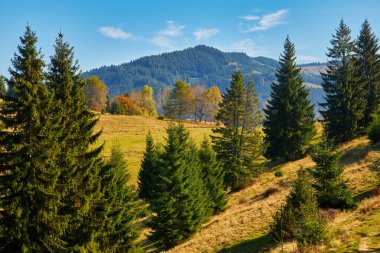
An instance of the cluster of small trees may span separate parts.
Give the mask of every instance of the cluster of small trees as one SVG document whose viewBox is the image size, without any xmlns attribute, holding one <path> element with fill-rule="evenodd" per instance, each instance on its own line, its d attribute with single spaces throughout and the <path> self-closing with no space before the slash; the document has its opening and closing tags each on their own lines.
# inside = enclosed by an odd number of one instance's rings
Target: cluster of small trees
<svg viewBox="0 0 380 253">
<path fill-rule="evenodd" d="M 217 86 L 213 86 L 207 89 L 205 86 L 199 85 L 191 86 L 180 80 L 175 83 L 173 90 L 168 87 L 159 91 L 155 101 L 153 89 L 150 85 L 145 85 L 141 91 L 133 90 L 128 93 L 116 96 L 110 101 L 108 95 L 108 90 L 105 84 L 96 76 L 91 76 L 85 79 L 85 91 L 87 98 L 89 108 L 94 111 L 101 112 L 108 112 L 112 114 L 125 115 L 135 115 L 157 117 L 158 115 L 157 110 L 161 115 L 165 115 L 171 119 L 178 118 L 192 118 L 199 121 L 215 121 L 215 116 L 218 110 L 218 105 L 221 100 L 220 90 Z"/>
<path fill-rule="evenodd" d="M 112 102 L 107 107 L 106 111 L 112 114 L 125 115 L 133 115 L 150 116 L 154 117 L 158 116 L 155 105 L 155 101 L 153 97 L 153 88 L 147 85 L 145 85 L 141 91 L 133 91 L 129 94 L 127 93 L 123 95 L 119 96 L 115 96 Z"/>
<path fill-rule="evenodd" d="M 61 32 L 57 37 L 55 45 L 55 53 L 51 58 L 46 72 L 41 52 L 36 48 L 37 37 L 28 24 L 12 62 L 13 66 L 10 70 L 10 77 L 7 81 L 8 92 L 2 97 L 3 101 L 0 108 L 0 118 L 5 127 L 0 133 L 0 252 L 127 252 L 135 249 L 138 230 L 136 221 L 141 209 L 134 192 L 127 186 L 128 176 L 120 151 L 114 147 L 110 160 L 106 162 L 99 154 L 103 147 L 89 148 L 101 133 L 94 133 L 93 129 L 97 121 L 93 113 L 89 112 L 84 88 L 85 83 L 80 77 L 78 64 L 73 60 L 73 48 L 65 41 Z"/>
<path fill-rule="evenodd" d="M 217 189 L 229 188 L 232 192 L 248 186 L 255 174 L 259 173 L 265 158 L 271 159 L 294 160 L 306 156 L 316 132 L 314 121 L 314 109 L 300 72 L 295 63 L 295 47 L 287 36 L 284 45 L 284 51 L 280 58 L 279 67 L 276 74 L 277 80 L 272 85 L 271 99 L 267 103 L 264 111 L 266 115 L 264 120 L 252 80 L 245 84 L 241 72 L 233 72 L 231 85 L 222 96 L 216 118 L 223 125 L 213 130 L 212 143 L 216 159 L 222 164 L 223 182 L 219 181 Z M 163 152 L 154 147 L 151 139 L 147 141 L 147 148 L 140 174 L 140 195 L 151 203 L 152 210 L 155 214 L 152 218 L 153 237 L 157 239 L 168 248 L 192 235 L 204 220 L 200 218 L 203 211 L 204 196 L 199 196 L 197 191 L 190 188 L 199 182 L 186 173 L 192 168 L 193 176 L 199 172 L 194 156 L 195 152 L 182 126 L 168 128 L 168 143 Z M 333 145 L 365 133 L 357 128 L 356 133 L 343 138 L 340 131 L 333 131 L 334 118 L 327 116 L 325 120 L 326 129 L 325 138 L 320 145 L 313 149 L 312 158 L 317 164 L 311 173 L 301 172 L 285 205 L 280 208 L 276 215 L 271 231 L 276 240 L 295 239 L 301 244 L 317 243 L 325 239 L 325 220 L 320 217 L 319 208 L 353 208 L 356 204 L 342 179 L 343 167 L 339 165 L 340 154 L 333 150 Z M 373 70 L 350 72 L 339 70 L 338 66 L 344 67 L 347 59 L 334 59 L 329 62 L 328 70 L 323 79 L 326 99 L 324 115 L 331 115 L 341 110 L 348 115 L 358 115 L 355 107 L 343 107 L 357 103 L 351 92 L 364 89 L 363 80 L 371 80 L 366 94 L 376 93 L 376 80 L 369 77 Z M 171 116 L 180 118 L 190 114 L 192 93 L 190 86 L 179 80 L 171 92 L 167 110 Z M 328 55 L 336 57 L 332 50 L 337 53 L 343 50 L 335 47 L 345 47 L 333 40 Z M 368 29 L 369 25 L 365 21 L 360 37 L 366 34 L 373 35 Z M 342 21 L 334 38 L 344 33 L 345 26 Z M 191 223 L 180 221 L 180 219 L 188 221 L 188 215 L 195 215 Z M 355 82 L 347 81 L 354 74 L 358 75 Z M 180 193 L 178 199 L 173 197 L 174 192 Z M 368 110 L 371 105 L 367 104 L 362 111 Z M 359 52 L 355 57 L 358 66 Z M 204 183 L 196 187 L 202 190 Z M 187 208 L 194 204 L 192 211 Z M 176 144 L 176 138 L 182 139 Z M 334 97 L 336 104 L 330 99 Z M 364 123 L 362 115 L 360 122 Z M 186 181 L 190 178 L 192 183 Z M 262 123 L 264 128 L 260 130 Z"/>
<path fill-rule="evenodd" d="M 219 88 L 217 86 L 213 86 L 208 89 L 203 86 L 199 85 L 193 86 L 187 84 L 183 81 L 179 80 L 174 84 L 174 88 L 170 92 L 164 106 L 166 116 L 170 118 L 177 118 L 192 117 L 196 120 L 200 121 L 204 120 L 215 121 L 215 116 L 218 110 L 218 105 L 221 100 L 221 96 Z"/>
<path fill-rule="evenodd" d="M 271 230 L 274 239 L 279 242 L 290 239 L 296 240 L 301 246 L 311 244 L 319 243 L 327 238 L 326 229 L 326 217 L 322 217 L 319 208 L 330 208 L 347 209 L 354 208 L 357 203 L 353 198 L 344 181 L 343 176 L 344 168 L 339 164 L 341 155 L 340 153 L 334 150 L 332 142 L 325 139 L 313 149 L 312 158 L 317 165 L 309 171 L 300 171 L 297 179 L 291 192 L 287 197 L 286 204 L 279 209 L 275 215 Z"/>
<path fill-rule="evenodd" d="M 330 208 L 347 209 L 354 208 L 356 204 L 342 177 L 344 169 L 339 163 L 341 154 L 334 150 L 335 145 L 364 134 L 368 132 L 370 138 L 375 142 L 379 140 L 379 113 L 376 108 L 380 105 L 379 95 L 380 83 L 380 61 L 378 39 L 371 31 L 368 21 L 364 22 L 357 41 L 351 41 L 349 29 L 342 20 L 333 37 L 327 55 L 330 59 L 327 65 L 327 73 L 323 73 L 323 87 L 326 94 L 326 102 L 321 105 L 326 109 L 321 112 L 324 117 L 324 139 L 317 147 L 313 148 L 311 155 L 316 165 L 309 173 L 303 172 L 298 178 L 291 193 L 288 197 L 285 205 L 281 207 L 275 216 L 275 220 L 272 226 L 272 233 L 277 240 L 294 239 L 302 245 L 318 243 L 326 238 L 324 220 L 320 216 L 318 208 Z M 314 130 L 305 124 L 311 121 L 301 121 L 297 118 L 289 118 L 303 130 L 309 128 L 308 132 L 297 131 L 292 128 L 286 128 L 285 132 L 293 129 L 293 134 L 305 136 L 308 141 L 304 142 L 303 148 L 309 143 Z M 300 149 L 293 141 L 298 138 L 291 138 L 286 144 L 293 143 L 280 151 L 283 156 L 288 159 L 295 159 L 299 156 L 288 155 L 294 151 L 301 156 L 305 154 L 306 149 Z M 273 115 L 278 113 L 278 108 L 273 111 L 276 106 L 283 98 L 278 100 L 279 90 L 278 85 L 274 84 L 272 98 L 266 111 L 270 120 Z M 282 66 L 277 76 L 279 84 L 283 79 L 281 74 L 284 60 L 294 58 L 294 54 L 290 57 L 284 57 L 280 61 Z M 281 107 L 288 108 L 301 103 L 293 104 L 286 101 Z M 276 135 L 265 129 L 269 140 Z M 311 107 L 304 107 L 304 111 L 310 116 Z M 280 154 L 278 150 L 268 150 L 269 154 Z M 300 94 L 301 92 L 293 90 L 290 94 Z M 274 128 L 269 122 L 263 126 Z M 285 41 L 285 48 L 290 44 Z M 298 140 L 306 140 L 299 136 Z M 293 82 L 287 82 L 290 87 Z M 285 126 L 280 124 L 279 129 Z M 275 143 L 277 140 L 269 143 Z"/>
<path fill-rule="evenodd" d="M 197 148 L 191 139 L 188 132 L 182 124 L 176 125 L 172 124 L 167 129 L 167 142 L 162 148 L 154 144 L 152 136 L 148 133 L 146 144 L 146 148 L 139 176 L 139 193 L 140 197 L 149 202 L 151 211 L 154 213 L 148 225 L 152 228 L 153 234 L 150 236 L 166 248 L 170 248 L 185 240 L 199 230 L 201 225 L 213 214 L 224 210 L 226 203 L 226 194 L 223 183 L 224 175 L 222 168 L 216 159 L 216 155 L 212 149 L 211 145 L 207 139 L 203 141 L 200 148 Z"/>
<path fill-rule="evenodd" d="M 327 73 L 322 74 L 323 81 L 322 85 L 326 95 L 326 102 L 321 105 L 326 109 L 321 112 L 325 121 L 325 129 L 328 137 L 334 139 L 336 143 L 349 140 L 363 134 L 367 133 L 368 127 L 372 121 L 372 114 L 376 111 L 380 104 L 380 61 L 378 37 L 371 31 L 371 27 L 367 19 L 363 24 L 358 38 L 354 42 L 351 38 L 349 28 L 342 19 L 331 41 L 331 46 L 326 54 L 329 58 L 327 65 Z"/>
</svg>

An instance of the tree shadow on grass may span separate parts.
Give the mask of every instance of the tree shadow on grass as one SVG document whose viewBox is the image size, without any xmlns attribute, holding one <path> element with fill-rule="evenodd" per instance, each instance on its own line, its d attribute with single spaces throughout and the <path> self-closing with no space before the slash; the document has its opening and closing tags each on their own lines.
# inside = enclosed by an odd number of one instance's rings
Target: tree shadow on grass
<svg viewBox="0 0 380 253">
<path fill-rule="evenodd" d="M 365 192 L 363 192 L 354 196 L 354 199 L 356 202 L 360 202 L 368 198 L 370 198 L 374 196 L 373 189 L 369 190 Z"/>
<path fill-rule="evenodd" d="M 265 249 L 271 244 L 272 240 L 272 238 L 270 234 L 265 234 L 260 236 L 244 241 L 232 246 L 230 246 L 219 251 L 217 252 L 220 253 L 255 253 L 264 252 Z"/>
</svg>

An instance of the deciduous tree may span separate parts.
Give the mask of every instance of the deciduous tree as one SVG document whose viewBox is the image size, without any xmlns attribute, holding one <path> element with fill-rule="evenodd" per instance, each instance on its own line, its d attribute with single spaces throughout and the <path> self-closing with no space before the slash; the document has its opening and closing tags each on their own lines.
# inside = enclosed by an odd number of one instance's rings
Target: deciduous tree
<svg viewBox="0 0 380 253">
<path fill-rule="evenodd" d="M 96 76 L 90 76 L 92 77 L 88 77 L 85 81 L 85 91 L 87 96 L 88 102 L 88 107 L 92 110 L 100 112 L 105 108 L 107 104 L 107 100 L 108 90 L 105 84 Z"/>
<path fill-rule="evenodd" d="M 193 102 L 194 98 L 194 95 L 190 86 L 185 83 L 184 81 L 180 80 L 174 84 L 174 88 L 172 90 L 170 94 L 170 97 L 165 109 L 166 109 L 166 113 L 168 117 L 173 118 L 180 118 L 184 116 L 191 115 L 193 114 L 194 110 Z"/>
</svg>

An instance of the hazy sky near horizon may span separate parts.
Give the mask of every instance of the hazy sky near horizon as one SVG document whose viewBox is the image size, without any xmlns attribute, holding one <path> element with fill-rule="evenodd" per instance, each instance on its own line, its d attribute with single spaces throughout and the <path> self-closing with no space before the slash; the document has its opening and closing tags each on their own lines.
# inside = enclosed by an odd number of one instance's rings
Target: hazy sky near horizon
<svg viewBox="0 0 380 253">
<path fill-rule="evenodd" d="M 352 38 L 356 37 L 365 18 L 369 20 L 375 33 L 380 36 L 380 1 L 372 0 L 360 1 L 348 0 L 290 1 L 268 0 L 159 0 L 107 0 L 83 0 L 79 1 L 71 0 L 53 1 L 37 0 L 0 0 L 0 32 L 1 36 L 0 59 L 0 73 L 8 77 L 8 68 L 19 43 L 19 36 L 22 35 L 28 22 L 36 32 L 39 40 L 38 45 L 43 51 L 46 62 L 53 51 L 53 45 L 58 32 L 63 31 L 66 40 L 75 48 L 75 55 L 84 71 L 96 67 L 127 62 L 143 56 L 178 50 L 201 44 L 212 46 L 224 51 L 244 52 L 251 56 L 264 56 L 277 59 L 282 51 L 286 34 L 296 44 L 297 62 L 326 61 L 325 54 L 330 38 L 342 17 L 352 30 Z"/>
</svg>

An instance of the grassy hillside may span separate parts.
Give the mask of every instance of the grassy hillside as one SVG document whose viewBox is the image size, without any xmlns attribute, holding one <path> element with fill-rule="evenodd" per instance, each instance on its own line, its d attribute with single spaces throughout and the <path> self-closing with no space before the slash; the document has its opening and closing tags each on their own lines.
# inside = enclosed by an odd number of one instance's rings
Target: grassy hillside
<svg viewBox="0 0 380 253">
<path fill-rule="evenodd" d="M 214 217 L 189 241 L 169 251 L 174 253 L 189 252 L 229 252 L 244 253 L 261 251 L 268 252 L 279 252 L 280 248 L 269 244 L 270 238 L 268 234 L 269 227 L 275 212 L 284 201 L 300 168 L 311 168 L 314 164 L 309 156 L 300 160 L 279 165 L 270 169 L 259 177 L 252 186 L 240 192 L 230 195 L 227 211 Z M 329 224 L 330 242 L 323 246 L 309 249 L 305 252 L 326 252 L 330 250 L 334 252 L 359 252 L 359 250 L 369 250 L 366 252 L 380 252 L 380 246 L 380 197 L 372 197 L 370 190 L 375 188 L 378 182 L 378 177 L 380 173 L 380 146 L 371 146 L 366 138 L 361 138 L 347 143 L 341 147 L 344 154 L 342 163 L 346 167 L 345 177 L 350 188 L 358 198 L 370 197 L 360 203 L 356 211 L 330 211 L 326 213 L 330 217 Z M 283 246 L 287 252 L 295 252 L 296 247 L 295 243 L 288 243 Z M 283 177 L 275 177 L 273 172 L 279 169 L 285 173 Z M 369 251 L 374 249 L 378 251 Z"/>
<path fill-rule="evenodd" d="M 297 175 L 298 170 L 304 168 L 311 168 L 314 164 L 310 157 L 296 161 L 278 165 L 268 169 L 256 179 L 252 186 L 228 196 L 228 207 L 226 211 L 212 218 L 193 238 L 169 251 L 173 253 L 232 252 L 246 253 L 261 250 L 265 252 L 279 252 L 279 247 L 269 244 L 268 230 L 274 214 L 278 208 L 284 201 Z M 355 211 L 345 211 L 341 212 L 331 210 L 325 213 L 329 218 L 328 226 L 330 241 L 325 245 L 307 250 L 306 252 L 361 252 L 373 252 L 380 251 L 380 201 L 380 197 L 372 197 L 371 192 L 379 182 L 380 170 L 380 145 L 371 145 L 366 138 L 360 138 L 344 144 L 340 149 L 344 153 L 342 163 L 345 167 L 345 179 L 357 198 L 364 199 Z M 145 146 L 145 135 L 149 129 L 158 142 L 164 141 L 166 127 L 169 122 L 137 116 L 127 116 L 101 115 L 97 129 L 103 129 L 103 134 L 99 142 L 105 141 L 105 156 L 109 155 L 110 148 L 115 141 L 119 143 L 128 161 L 133 180 L 135 184 L 138 171 Z M 190 130 L 192 136 L 196 142 L 201 141 L 204 135 L 209 135 L 213 125 L 186 122 L 185 126 Z M 297 246 L 293 243 L 288 243 L 283 246 L 289 252 L 294 252 Z M 274 172 L 280 168 L 285 174 L 281 177 L 275 177 Z M 147 241 L 145 250 L 153 252 Z M 144 233 L 148 233 L 149 229 L 144 229 Z M 145 241 L 145 236 L 141 239 Z"/>
<path fill-rule="evenodd" d="M 115 115 L 100 115 L 99 121 L 96 127 L 97 131 L 102 130 L 102 134 L 97 144 L 98 145 L 105 143 L 104 155 L 108 158 L 112 145 L 119 144 L 128 163 L 128 168 L 131 174 L 133 184 L 137 184 L 137 178 L 138 172 L 145 147 L 145 140 L 147 132 L 150 130 L 155 140 L 160 143 L 163 143 L 166 136 L 165 128 L 168 126 L 169 122 L 152 118 L 137 116 Z M 189 122 L 185 122 L 185 127 L 190 130 L 192 137 L 197 144 L 206 136 L 211 135 L 212 124 Z"/>
</svg>

